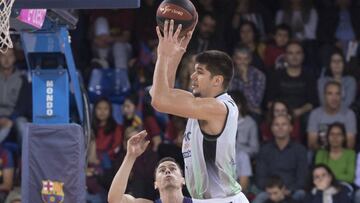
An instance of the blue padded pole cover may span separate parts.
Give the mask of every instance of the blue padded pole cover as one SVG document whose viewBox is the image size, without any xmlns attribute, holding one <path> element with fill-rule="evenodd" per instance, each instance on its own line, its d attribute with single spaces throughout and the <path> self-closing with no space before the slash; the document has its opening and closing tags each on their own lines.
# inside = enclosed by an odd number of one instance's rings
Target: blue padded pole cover
<svg viewBox="0 0 360 203">
<path fill-rule="evenodd" d="M 23 139 L 22 166 L 22 203 L 29 203 L 52 202 L 75 203 L 85 203 L 86 199 L 85 166 L 85 158 L 84 137 L 82 127 L 76 124 L 54 125 L 42 125 L 28 124 L 26 133 Z"/>
</svg>

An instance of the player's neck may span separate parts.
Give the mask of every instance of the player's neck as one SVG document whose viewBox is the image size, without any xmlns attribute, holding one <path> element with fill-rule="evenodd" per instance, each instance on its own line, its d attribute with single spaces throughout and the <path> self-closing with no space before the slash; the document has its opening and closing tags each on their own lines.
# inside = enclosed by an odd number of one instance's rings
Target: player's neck
<svg viewBox="0 0 360 203">
<path fill-rule="evenodd" d="M 184 196 L 183 195 L 181 189 L 180 190 L 176 189 L 170 189 L 172 190 L 163 191 L 165 192 L 160 192 L 160 198 L 162 203 L 183 203 Z"/>
<path fill-rule="evenodd" d="M 215 98 L 221 95 L 226 92 L 226 91 L 222 89 L 218 89 L 218 90 L 215 91 L 215 90 L 207 97 L 211 97 Z"/>
</svg>

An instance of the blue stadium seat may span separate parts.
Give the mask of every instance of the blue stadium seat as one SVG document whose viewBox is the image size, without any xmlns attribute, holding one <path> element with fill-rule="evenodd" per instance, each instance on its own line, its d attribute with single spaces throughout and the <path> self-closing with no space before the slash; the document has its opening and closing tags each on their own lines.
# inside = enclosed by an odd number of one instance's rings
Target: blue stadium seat
<svg viewBox="0 0 360 203">
<path fill-rule="evenodd" d="M 98 99 L 102 97 L 106 97 L 110 99 L 113 103 L 122 104 L 125 97 L 130 91 L 130 83 L 128 78 L 128 74 L 126 69 L 103 69 L 98 68 L 94 69 L 93 68 L 90 78 L 88 89 L 90 101 L 93 103 Z"/>
</svg>

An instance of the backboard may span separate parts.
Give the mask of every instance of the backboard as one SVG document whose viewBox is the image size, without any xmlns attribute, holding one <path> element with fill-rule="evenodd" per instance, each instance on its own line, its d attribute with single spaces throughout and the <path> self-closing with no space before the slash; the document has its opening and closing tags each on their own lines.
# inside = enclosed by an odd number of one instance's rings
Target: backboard
<svg viewBox="0 0 360 203">
<path fill-rule="evenodd" d="M 104 9 L 127 8 L 136 8 L 140 7 L 140 0 L 15 0 L 14 6 L 12 7 L 17 8 L 35 8 L 56 9 Z"/>
</svg>

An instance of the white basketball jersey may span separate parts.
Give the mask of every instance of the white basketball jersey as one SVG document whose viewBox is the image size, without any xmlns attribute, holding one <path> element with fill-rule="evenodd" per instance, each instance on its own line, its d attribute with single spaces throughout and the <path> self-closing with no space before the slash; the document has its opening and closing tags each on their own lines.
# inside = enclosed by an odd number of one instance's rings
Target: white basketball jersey
<svg viewBox="0 0 360 203">
<path fill-rule="evenodd" d="M 185 165 L 185 174 L 186 184 L 191 196 L 197 199 L 223 198 L 226 197 L 233 196 L 241 192 L 241 187 L 236 180 L 235 149 L 238 114 L 238 109 L 234 101 L 226 92 L 216 97 L 216 99 L 224 103 L 228 112 L 226 122 L 223 130 L 219 136 L 213 136 L 207 135 L 201 131 L 198 119 L 188 119 L 183 141 L 182 149 Z"/>
</svg>

